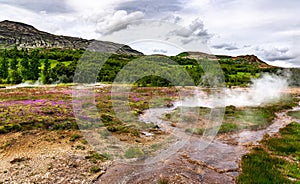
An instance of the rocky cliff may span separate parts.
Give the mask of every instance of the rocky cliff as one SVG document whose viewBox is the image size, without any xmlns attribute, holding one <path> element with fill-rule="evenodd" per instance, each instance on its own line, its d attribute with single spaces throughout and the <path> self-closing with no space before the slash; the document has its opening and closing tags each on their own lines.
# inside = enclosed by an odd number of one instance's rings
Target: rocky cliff
<svg viewBox="0 0 300 184">
<path fill-rule="evenodd" d="M 142 55 L 142 53 L 133 49 L 126 45 L 119 44 L 111 42 L 102 41 L 94 40 L 89 40 L 75 37 L 63 36 L 56 35 L 41 31 L 33 27 L 33 26 L 22 23 L 5 20 L 5 21 L 0 22 L 0 48 L 9 48 L 15 45 L 19 48 L 53 48 L 76 49 L 85 49 L 90 48 L 105 52 L 114 53 L 136 55 Z"/>
</svg>

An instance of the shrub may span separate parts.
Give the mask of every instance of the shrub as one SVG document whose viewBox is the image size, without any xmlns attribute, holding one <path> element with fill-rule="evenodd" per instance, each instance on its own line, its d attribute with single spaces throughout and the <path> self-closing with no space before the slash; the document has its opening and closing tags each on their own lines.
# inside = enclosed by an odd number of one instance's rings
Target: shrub
<svg viewBox="0 0 300 184">
<path fill-rule="evenodd" d="M 95 173 L 99 172 L 101 169 L 97 166 L 93 166 L 90 168 L 90 172 Z"/>
<path fill-rule="evenodd" d="M 135 147 L 136 148 L 132 147 L 128 149 L 125 153 L 125 157 L 128 158 L 136 158 L 144 156 L 144 152 L 140 149 L 141 148 Z"/>
</svg>

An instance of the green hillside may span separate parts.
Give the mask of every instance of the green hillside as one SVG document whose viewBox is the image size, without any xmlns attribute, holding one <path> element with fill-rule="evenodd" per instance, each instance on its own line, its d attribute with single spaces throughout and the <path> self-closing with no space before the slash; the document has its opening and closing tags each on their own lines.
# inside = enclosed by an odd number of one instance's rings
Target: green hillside
<svg viewBox="0 0 300 184">
<path fill-rule="evenodd" d="M 8 50 L 4 49 L 0 50 L 0 83 L 5 84 L 15 84 L 27 81 L 35 81 L 39 80 L 45 84 L 58 83 L 60 82 L 65 83 L 72 82 L 77 65 L 80 58 L 87 58 L 85 51 L 81 49 L 22 49 L 13 48 Z M 165 56 L 137 56 L 121 54 L 111 54 L 104 63 L 101 69 L 97 66 L 93 67 L 87 66 L 87 68 L 100 69 L 95 71 L 98 73 L 97 82 L 113 82 L 119 71 L 126 65 L 128 74 L 129 76 L 131 71 L 135 71 L 134 76 L 143 76 L 145 71 L 136 69 L 139 68 L 151 67 L 153 61 L 158 69 L 154 71 L 152 76 L 146 76 L 134 83 L 140 86 L 160 86 L 183 85 L 192 85 L 197 84 L 207 85 L 203 79 L 205 73 L 200 63 L 205 63 L 209 65 L 216 62 L 205 58 L 198 60 L 186 57 L 184 54 L 169 57 Z M 222 78 L 224 75 L 224 80 L 227 86 L 246 86 L 250 83 L 252 78 L 258 78 L 264 72 L 275 72 L 281 69 L 276 67 L 262 67 L 257 63 L 250 62 L 247 58 L 218 57 L 218 62 L 223 72 L 215 71 L 214 77 Z M 178 77 L 178 83 L 174 84 L 172 82 L 157 76 L 162 76 L 162 73 L 167 73 L 175 78 Z M 186 71 L 193 80 L 192 82 L 184 79 L 179 71 Z M 134 65 L 127 65 L 132 61 L 139 61 Z M 299 71 L 295 69 L 295 72 Z"/>
</svg>

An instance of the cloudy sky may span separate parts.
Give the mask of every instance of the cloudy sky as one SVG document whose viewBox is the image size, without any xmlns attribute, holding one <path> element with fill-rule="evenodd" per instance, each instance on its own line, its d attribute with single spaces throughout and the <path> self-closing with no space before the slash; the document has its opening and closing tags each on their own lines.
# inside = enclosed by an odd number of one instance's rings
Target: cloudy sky
<svg viewBox="0 0 300 184">
<path fill-rule="evenodd" d="M 105 1 L 91 0 L 49 0 L 45 1 L 35 0 L 0 0 L 0 20 L 20 21 L 32 25 L 38 29 L 55 34 L 82 37 L 81 38 L 107 40 L 127 44 L 147 54 L 155 53 L 171 55 L 186 50 L 209 52 L 215 54 L 226 54 L 231 55 L 254 54 L 265 61 L 273 65 L 289 67 L 294 66 L 300 67 L 300 1 L 296 0 L 281 1 L 277 0 L 255 0 L 251 1 L 241 0 L 109 0 Z"/>
</svg>

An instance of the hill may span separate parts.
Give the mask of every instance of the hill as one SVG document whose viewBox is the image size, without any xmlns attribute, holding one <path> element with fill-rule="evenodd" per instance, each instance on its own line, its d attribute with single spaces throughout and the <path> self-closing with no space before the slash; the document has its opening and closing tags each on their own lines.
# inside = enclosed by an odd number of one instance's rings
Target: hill
<svg viewBox="0 0 300 184">
<path fill-rule="evenodd" d="M 256 65 L 260 68 L 272 68 L 275 66 L 272 66 L 263 61 L 256 56 L 254 55 L 246 55 L 236 56 L 218 55 L 214 55 L 201 52 L 184 52 L 177 55 L 177 56 L 185 58 L 196 59 L 200 59 L 219 60 L 226 60 L 235 61 L 238 63 L 244 63 L 249 64 Z"/>
<path fill-rule="evenodd" d="M 56 35 L 41 31 L 33 27 L 33 26 L 22 23 L 5 20 L 5 21 L 0 22 L 0 48 L 12 48 L 15 44 L 19 48 L 51 48 L 74 49 L 87 49 L 93 43 L 94 48 L 100 51 L 111 53 L 125 54 L 132 55 L 143 55 L 142 53 L 133 49 L 126 45 L 119 44 L 111 42 L 94 40 L 90 40 L 74 37 L 66 36 L 62 36 Z"/>
</svg>

